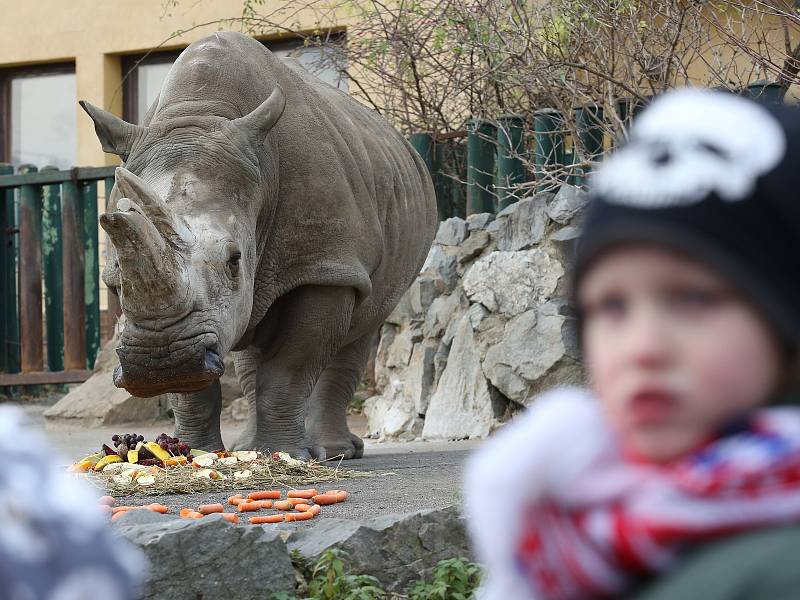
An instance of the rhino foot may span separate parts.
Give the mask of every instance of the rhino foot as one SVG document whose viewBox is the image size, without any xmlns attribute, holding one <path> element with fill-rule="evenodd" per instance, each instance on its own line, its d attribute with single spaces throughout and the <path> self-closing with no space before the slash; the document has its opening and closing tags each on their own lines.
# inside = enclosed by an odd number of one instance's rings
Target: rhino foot
<svg viewBox="0 0 800 600">
<path fill-rule="evenodd" d="M 314 443 L 314 448 L 320 448 L 324 449 L 325 458 L 330 459 L 342 456 L 346 459 L 362 458 L 364 450 L 364 444 L 360 437 L 347 431 L 346 436 L 324 435 L 312 436 Z M 318 455 L 317 458 L 323 458 Z"/>
</svg>

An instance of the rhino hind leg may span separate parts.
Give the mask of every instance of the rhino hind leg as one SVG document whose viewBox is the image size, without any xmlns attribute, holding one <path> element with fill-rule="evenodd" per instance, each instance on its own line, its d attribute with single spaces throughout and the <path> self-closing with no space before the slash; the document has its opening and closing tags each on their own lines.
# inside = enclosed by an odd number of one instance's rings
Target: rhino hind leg
<svg viewBox="0 0 800 600">
<path fill-rule="evenodd" d="M 242 351 L 233 352 L 232 356 L 237 377 L 244 395 L 248 410 L 248 417 L 243 431 L 238 438 L 230 447 L 234 450 L 247 450 L 253 448 L 256 431 L 256 421 L 257 417 L 256 406 L 256 388 L 258 364 L 262 359 L 260 353 L 255 349 L 249 348 Z"/>
<path fill-rule="evenodd" d="M 324 448 L 326 457 L 330 458 L 343 455 L 345 459 L 363 457 L 364 442 L 349 430 L 346 417 L 347 407 L 362 376 L 370 355 L 374 331 L 341 348 L 334 358 L 322 373 L 315 386 L 309 401 L 308 414 L 306 420 L 306 430 L 315 448 Z"/>
</svg>

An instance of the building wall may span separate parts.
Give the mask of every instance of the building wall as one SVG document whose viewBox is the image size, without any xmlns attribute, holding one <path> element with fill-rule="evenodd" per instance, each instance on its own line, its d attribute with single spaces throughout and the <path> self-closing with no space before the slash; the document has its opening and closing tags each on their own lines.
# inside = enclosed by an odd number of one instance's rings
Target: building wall
<svg viewBox="0 0 800 600">
<path fill-rule="evenodd" d="M 38 0 L 31 2 L 18 2 L 3 0 L 0 4 L 3 17 L 0 21 L 0 68 L 27 65 L 75 61 L 77 96 L 121 116 L 122 106 L 121 55 L 147 52 L 163 42 L 162 50 L 181 48 L 219 29 L 237 29 L 237 24 L 222 23 L 223 19 L 241 15 L 243 0 L 197 0 L 176 5 L 169 0 Z M 78 164 L 95 166 L 117 164 L 118 158 L 103 153 L 95 135 L 92 123 L 76 103 L 75 109 L 78 114 Z M 310 31 L 313 27 L 313 17 L 301 13 L 292 18 L 303 28 L 305 23 Z M 268 12 L 270 4 L 279 4 L 273 0 L 267 0 L 262 8 Z M 190 30 L 184 34 L 172 37 L 178 30 Z"/>
</svg>

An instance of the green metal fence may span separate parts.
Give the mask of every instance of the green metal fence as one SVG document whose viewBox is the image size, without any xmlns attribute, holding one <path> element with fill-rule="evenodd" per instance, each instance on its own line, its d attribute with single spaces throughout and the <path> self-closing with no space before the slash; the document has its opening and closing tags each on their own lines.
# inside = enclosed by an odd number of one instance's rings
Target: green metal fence
<svg viewBox="0 0 800 600">
<path fill-rule="evenodd" d="M 0 308 L 0 387 L 7 386 L 78 382 L 87 379 L 100 346 L 99 262 L 97 222 L 97 182 L 103 179 L 107 195 L 114 184 L 114 167 L 78 168 L 67 170 L 45 167 L 38 171 L 34 165 L 20 165 L 15 175 L 10 165 L 0 164 Z M 46 362 L 44 353 L 45 341 L 47 349 Z"/>
</svg>

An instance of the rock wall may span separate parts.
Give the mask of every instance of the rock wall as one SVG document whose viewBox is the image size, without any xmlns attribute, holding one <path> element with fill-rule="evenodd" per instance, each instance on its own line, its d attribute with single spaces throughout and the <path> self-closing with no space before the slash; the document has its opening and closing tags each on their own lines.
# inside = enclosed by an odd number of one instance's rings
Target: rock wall
<svg viewBox="0 0 800 600">
<path fill-rule="evenodd" d="M 467 220 L 452 218 L 442 223 L 421 272 L 383 326 L 375 364 L 375 380 L 381 393 L 364 402 L 370 437 L 398 439 L 457 439 L 487 436 L 496 425 L 509 417 L 512 407 L 526 405 L 535 394 L 555 385 L 583 383 L 583 372 L 578 357 L 575 323 L 567 304 L 568 286 L 565 274 L 587 198 L 580 189 L 564 185 L 557 194 L 543 192 L 521 200 L 500 213 L 471 215 Z"/>
</svg>

